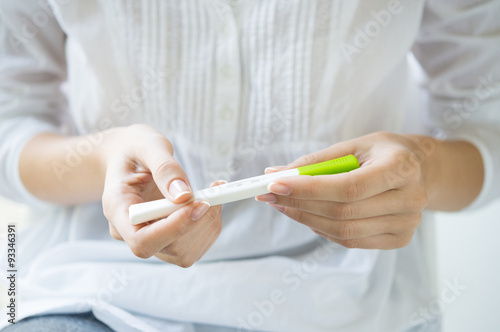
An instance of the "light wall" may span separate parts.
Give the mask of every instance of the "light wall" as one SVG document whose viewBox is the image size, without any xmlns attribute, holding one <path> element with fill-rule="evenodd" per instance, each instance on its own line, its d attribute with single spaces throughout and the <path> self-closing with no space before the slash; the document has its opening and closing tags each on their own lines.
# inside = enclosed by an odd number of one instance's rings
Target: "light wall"
<svg viewBox="0 0 500 332">
<path fill-rule="evenodd" d="M 435 305 L 434 311 L 439 307 L 443 312 L 443 332 L 467 332 L 471 331 L 492 332 L 500 331 L 500 200 L 497 201 L 482 209 L 473 212 L 449 214 L 440 213 L 437 217 L 436 224 L 436 243 L 437 283 L 441 302 Z M 455 283 L 454 287 L 449 285 Z"/>
</svg>

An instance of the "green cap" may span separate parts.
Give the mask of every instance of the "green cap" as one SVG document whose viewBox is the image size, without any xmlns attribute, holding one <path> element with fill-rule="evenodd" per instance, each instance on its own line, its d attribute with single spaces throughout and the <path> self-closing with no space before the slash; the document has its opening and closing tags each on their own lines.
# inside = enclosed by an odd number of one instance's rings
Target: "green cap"
<svg viewBox="0 0 500 332">
<path fill-rule="evenodd" d="M 335 174 L 347 172 L 359 168 L 359 163 L 356 157 L 352 155 L 348 155 L 343 157 L 319 163 L 302 167 L 298 167 L 299 173 L 301 175 L 322 175 Z"/>
</svg>

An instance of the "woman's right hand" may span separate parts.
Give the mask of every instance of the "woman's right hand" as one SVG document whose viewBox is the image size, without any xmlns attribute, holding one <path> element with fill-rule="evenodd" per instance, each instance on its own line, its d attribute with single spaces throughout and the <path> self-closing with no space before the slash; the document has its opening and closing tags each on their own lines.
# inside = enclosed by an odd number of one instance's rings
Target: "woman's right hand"
<svg viewBox="0 0 500 332">
<path fill-rule="evenodd" d="M 201 258 L 216 240 L 221 230 L 221 206 L 211 207 L 206 202 L 196 201 L 190 203 L 162 219 L 138 225 L 130 225 L 128 210 L 130 205 L 163 198 L 167 198 L 175 203 L 182 203 L 191 199 L 193 194 L 186 174 L 173 157 L 173 146 L 167 139 L 151 127 L 144 125 L 133 125 L 128 127 L 115 128 L 108 131 L 99 153 L 105 169 L 105 182 L 102 200 L 104 213 L 109 222 L 110 233 L 113 238 L 125 241 L 135 255 L 141 258 L 148 258 L 154 255 L 163 261 L 183 267 L 188 267 Z"/>
</svg>

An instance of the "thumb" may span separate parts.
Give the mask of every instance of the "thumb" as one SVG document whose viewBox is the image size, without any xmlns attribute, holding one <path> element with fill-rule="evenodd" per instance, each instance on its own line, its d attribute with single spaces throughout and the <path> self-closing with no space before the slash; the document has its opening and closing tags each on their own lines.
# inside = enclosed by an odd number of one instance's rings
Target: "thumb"
<svg viewBox="0 0 500 332">
<path fill-rule="evenodd" d="M 340 142 L 324 149 L 319 151 L 314 152 L 300 157 L 291 163 L 284 166 L 274 166 L 266 168 L 265 172 L 266 174 L 274 172 L 286 170 L 319 163 L 321 162 L 338 158 L 351 154 L 352 154 L 356 151 L 356 147 L 352 141 L 347 141 L 343 142 Z"/>
<path fill-rule="evenodd" d="M 173 157 L 173 146 L 165 137 L 158 135 L 149 141 L 147 148 L 141 148 L 137 154 L 141 162 L 149 169 L 158 188 L 165 197 L 177 204 L 185 202 L 192 198 L 192 189 L 186 174 L 180 165 Z"/>
</svg>

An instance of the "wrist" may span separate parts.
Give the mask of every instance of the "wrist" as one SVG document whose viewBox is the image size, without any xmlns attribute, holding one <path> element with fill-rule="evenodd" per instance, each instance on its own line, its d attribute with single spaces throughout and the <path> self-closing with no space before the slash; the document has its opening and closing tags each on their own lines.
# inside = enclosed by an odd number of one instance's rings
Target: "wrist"
<svg viewBox="0 0 500 332">
<path fill-rule="evenodd" d="M 427 136 L 419 135 L 404 135 L 412 141 L 413 148 L 412 149 L 412 158 L 418 162 L 420 168 L 421 176 L 426 192 L 429 203 L 431 203 L 435 198 L 439 196 L 439 192 L 441 187 L 441 183 L 444 163 L 442 159 L 443 155 L 442 151 L 443 147 L 443 141 Z"/>
<path fill-rule="evenodd" d="M 120 138 L 123 140 L 124 135 L 119 135 L 123 131 L 123 127 L 117 127 L 105 130 L 97 134 L 101 136 L 98 140 L 100 143 L 96 145 L 94 157 L 94 163 L 103 183 L 106 175 L 107 170 L 109 166 L 110 162 L 116 158 L 115 154 L 119 145 L 118 143 Z"/>
<path fill-rule="evenodd" d="M 428 202 L 427 209 L 445 211 L 457 211 L 466 207 L 479 195 L 483 184 L 484 174 L 483 162 L 480 154 L 478 150 L 473 144 L 463 141 L 446 141 L 424 136 L 408 136 L 416 145 L 415 151 L 419 156 L 423 156 L 420 163 L 422 175 L 428 198 Z"/>
</svg>

